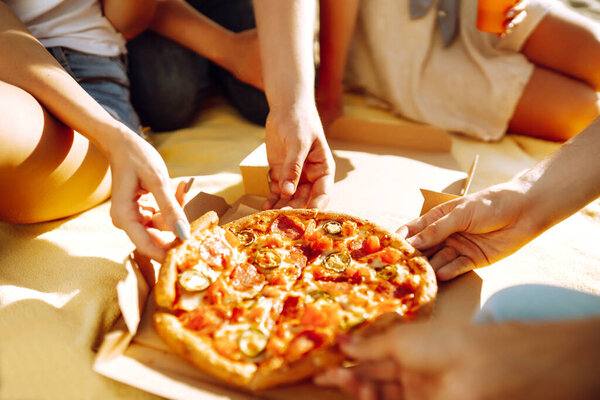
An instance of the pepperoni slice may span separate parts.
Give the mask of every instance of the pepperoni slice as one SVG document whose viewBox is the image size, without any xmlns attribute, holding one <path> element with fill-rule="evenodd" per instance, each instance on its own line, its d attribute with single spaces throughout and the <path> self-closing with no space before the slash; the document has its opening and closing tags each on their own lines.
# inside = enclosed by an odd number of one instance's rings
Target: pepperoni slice
<svg viewBox="0 0 600 400">
<path fill-rule="evenodd" d="M 291 362 L 299 359 L 307 353 L 324 345 L 327 341 L 327 336 L 323 333 L 309 330 L 301 333 L 294 338 L 288 347 L 285 357 L 286 361 Z"/>
<path fill-rule="evenodd" d="M 274 233 L 278 233 L 282 234 L 286 238 L 294 240 L 298 239 L 302 237 L 305 231 L 305 227 L 303 223 L 297 218 L 284 215 L 276 219 L 272 224 L 270 230 Z"/>
<path fill-rule="evenodd" d="M 243 264 L 235 267 L 231 274 L 231 284 L 234 289 L 239 290 L 246 290 L 253 287 L 260 285 L 265 282 L 265 276 L 260 273 L 252 264 Z"/>
</svg>

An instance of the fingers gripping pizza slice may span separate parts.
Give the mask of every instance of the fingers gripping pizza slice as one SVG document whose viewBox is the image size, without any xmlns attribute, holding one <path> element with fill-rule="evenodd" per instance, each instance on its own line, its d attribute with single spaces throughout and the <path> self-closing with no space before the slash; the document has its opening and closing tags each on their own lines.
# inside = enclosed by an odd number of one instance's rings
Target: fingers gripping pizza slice
<svg viewBox="0 0 600 400">
<path fill-rule="evenodd" d="M 209 212 L 192 224 L 192 237 L 170 251 L 161 269 L 156 289 L 156 302 L 159 307 L 154 319 L 157 332 L 172 348 L 199 368 L 233 385 L 251 390 L 257 390 L 302 380 L 344 360 L 335 342 L 340 334 L 357 333 L 395 316 L 407 321 L 430 314 L 437 289 L 434 273 L 424 256 L 399 237 L 369 222 L 342 214 L 312 210 L 272 210 L 254 214 L 220 227 L 215 213 Z"/>
</svg>

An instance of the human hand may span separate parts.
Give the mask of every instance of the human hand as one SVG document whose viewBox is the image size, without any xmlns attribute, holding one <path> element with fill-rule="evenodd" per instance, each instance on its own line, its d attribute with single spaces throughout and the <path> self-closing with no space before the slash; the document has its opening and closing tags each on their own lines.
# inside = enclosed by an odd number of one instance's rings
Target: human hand
<svg viewBox="0 0 600 400">
<path fill-rule="evenodd" d="M 540 233 L 542 229 L 537 222 L 535 211 L 531 206 L 525 188 L 516 180 L 438 205 L 422 216 L 400 228 L 398 232 L 401 236 L 405 236 L 412 245 L 429 256 L 430 262 L 439 280 L 448 280 L 473 269 L 489 265 L 513 253 Z"/>
<path fill-rule="evenodd" d="M 506 14 L 506 18 L 504 22 L 505 30 L 500 36 L 504 36 L 508 34 L 519 24 L 524 20 L 527 15 L 528 0 L 519 0 L 515 5 L 515 6 L 508 10 Z"/>
<path fill-rule="evenodd" d="M 330 150 L 325 138 L 316 108 L 312 106 L 306 111 L 301 110 L 284 115 L 271 111 L 267 119 L 265 140 L 267 148 L 267 155 L 270 167 L 271 193 L 264 204 L 262 209 L 279 208 L 286 206 L 296 208 L 325 208 L 329 201 L 329 191 L 333 183 L 335 164 Z"/>
<path fill-rule="evenodd" d="M 249 29 L 235 34 L 234 43 L 234 54 L 231 55 L 231 65 L 229 68 L 236 78 L 259 89 L 264 90 L 264 86 L 262 68 L 258 38 L 256 29 Z"/>
<path fill-rule="evenodd" d="M 591 384 L 598 390 L 597 376 L 594 372 L 586 371 L 586 364 L 593 370 L 597 362 L 597 355 L 587 356 L 593 343 L 597 341 L 593 326 L 598 326 L 598 321 L 585 321 L 539 324 L 454 325 L 438 323 L 415 323 L 399 325 L 381 334 L 365 339 L 357 339 L 341 346 L 342 352 L 358 363 L 355 367 L 332 369 L 315 378 L 315 383 L 324 386 L 335 386 L 360 400 L 435 399 L 504 399 L 593 398 Z"/>
<path fill-rule="evenodd" d="M 182 240 L 189 238 L 190 232 L 190 227 L 179 201 L 173 193 L 166 167 L 161 157 L 153 147 L 138 136 L 133 133 L 122 135 L 118 145 L 111 146 L 108 154 L 112 177 L 112 192 L 111 217 L 115 226 L 124 230 L 140 252 L 145 255 L 158 261 L 162 261 L 166 253 L 167 242 L 159 230 L 167 230 L 173 233 Z M 140 198 L 150 192 L 160 210 L 157 218 L 154 211 L 149 221 L 148 216 L 147 202 L 140 204 Z"/>
</svg>

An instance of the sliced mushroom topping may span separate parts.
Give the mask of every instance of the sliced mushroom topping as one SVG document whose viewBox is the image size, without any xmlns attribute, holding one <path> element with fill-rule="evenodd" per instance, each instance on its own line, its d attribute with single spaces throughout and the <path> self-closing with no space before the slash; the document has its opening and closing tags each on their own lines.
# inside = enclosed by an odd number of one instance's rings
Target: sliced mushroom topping
<svg viewBox="0 0 600 400">
<path fill-rule="evenodd" d="M 272 249 L 262 249 L 257 252 L 255 259 L 255 263 L 259 268 L 266 269 L 273 269 L 278 267 L 281 263 L 281 256 Z"/>
<path fill-rule="evenodd" d="M 396 268 L 390 265 L 387 265 L 377 271 L 377 275 L 382 278 L 389 281 L 397 277 L 398 276 L 398 272 Z"/>
<path fill-rule="evenodd" d="M 338 235 L 342 233 L 342 225 L 339 221 L 331 220 L 326 222 L 323 225 L 323 229 L 327 234 L 334 235 Z"/>
<path fill-rule="evenodd" d="M 264 351 L 266 347 L 268 339 L 266 335 L 260 330 L 255 328 L 251 328 L 242 333 L 239 338 L 238 343 L 240 350 L 244 355 L 251 358 L 255 357 Z"/>
<path fill-rule="evenodd" d="M 343 272 L 349 264 L 351 260 L 349 253 L 345 252 L 337 252 L 329 254 L 324 260 L 323 265 L 327 268 L 336 272 Z"/>
<path fill-rule="evenodd" d="M 250 230 L 244 230 L 237 233 L 237 237 L 242 245 L 247 246 L 251 244 L 256 240 L 256 236 L 255 233 Z"/>
<path fill-rule="evenodd" d="M 211 282 L 207 276 L 199 271 L 194 269 L 184 271 L 179 278 L 179 282 L 184 289 L 191 292 L 198 291 L 202 291 L 206 289 L 210 286 Z"/>
</svg>

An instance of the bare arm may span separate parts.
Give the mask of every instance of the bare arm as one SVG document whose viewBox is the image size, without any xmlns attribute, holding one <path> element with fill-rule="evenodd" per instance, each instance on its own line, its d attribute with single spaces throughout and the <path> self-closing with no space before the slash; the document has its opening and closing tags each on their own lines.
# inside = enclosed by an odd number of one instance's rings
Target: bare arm
<svg viewBox="0 0 600 400">
<path fill-rule="evenodd" d="M 433 252 L 430 258 L 431 264 L 437 272 L 438 279 L 444 280 L 449 279 L 475 268 L 488 265 L 513 253 L 544 231 L 580 209 L 600 195 L 600 118 L 578 135 L 565 144 L 554 154 L 523 174 L 506 183 L 442 204 L 401 229 L 415 247 Z"/>
<path fill-rule="evenodd" d="M 128 39 L 134 38 L 145 30 L 149 29 L 190 49 L 230 71 L 239 79 L 261 89 L 263 85 L 258 44 L 255 30 L 236 33 L 225 28 L 206 17 L 184 1 L 180 0 L 103 0 L 104 10 L 106 16 L 113 25 Z"/>
<path fill-rule="evenodd" d="M 113 118 L 91 97 L 78 84 L 56 61 L 27 29 L 7 5 L 0 3 L 0 80 L 24 90 L 33 96 L 61 122 L 86 137 L 98 147 L 110 163 L 112 178 L 112 197 L 111 215 L 115 225 L 125 230 L 132 240 L 141 251 L 160 260 L 164 255 L 164 251 L 153 242 L 151 235 L 142 224 L 136 200 L 139 193 L 145 191 L 152 192 L 165 214 L 171 231 L 175 231 L 176 224 L 182 225 L 180 230 L 184 237 L 189 228 L 183 211 L 177 202 L 169 185 L 167 170 L 159 154 L 148 144 L 123 124 Z"/>
<path fill-rule="evenodd" d="M 314 77 L 313 38 L 315 7 L 314 1 L 302 0 L 255 0 L 254 3 L 260 44 L 266 95 L 270 106 L 270 113 L 267 120 L 266 135 L 267 153 L 271 170 L 271 195 L 265 204 L 266 208 L 288 206 L 324 208 L 329 201 L 328 192 L 333 182 L 334 164 L 331 153 L 324 136 L 314 100 Z"/>
</svg>

